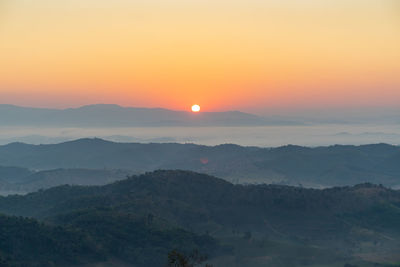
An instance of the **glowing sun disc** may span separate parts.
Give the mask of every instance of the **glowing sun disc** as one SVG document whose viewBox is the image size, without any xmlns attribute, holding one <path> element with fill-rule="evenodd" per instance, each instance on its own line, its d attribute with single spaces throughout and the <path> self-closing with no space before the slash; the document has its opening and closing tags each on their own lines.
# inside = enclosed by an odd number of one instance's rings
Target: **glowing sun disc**
<svg viewBox="0 0 400 267">
<path fill-rule="evenodd" d="M 193 105 L 191 108 L 192 112 L 199 112 L 200 110 L 200 106 L 196 104 L 197 105 Z"/>
</svg>

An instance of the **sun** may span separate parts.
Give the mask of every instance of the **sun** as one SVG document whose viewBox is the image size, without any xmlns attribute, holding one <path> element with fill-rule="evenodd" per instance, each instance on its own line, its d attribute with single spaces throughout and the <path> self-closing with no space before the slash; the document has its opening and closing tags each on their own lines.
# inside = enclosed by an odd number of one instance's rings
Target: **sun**
<svg viewBox="0 0 400 267">
<path fill-rule="evenodd" d="M 191 107 L 192 112 L 199 112 L 200 110 L 200 106 L 196 104 Z"/>
</svg>

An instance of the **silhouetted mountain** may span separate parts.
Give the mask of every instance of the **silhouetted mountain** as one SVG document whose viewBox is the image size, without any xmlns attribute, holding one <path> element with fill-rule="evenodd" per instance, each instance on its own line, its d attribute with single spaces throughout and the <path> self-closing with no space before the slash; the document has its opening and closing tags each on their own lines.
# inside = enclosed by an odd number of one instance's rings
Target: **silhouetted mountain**
<svg viewBox="0 0 400 267">
<path fill-rule="evenodd" d="M 219 112 L 203 112 L 195 114 L 190 112 L 182 111 L 176 111 L 158 108 L 128 108 L 115 105 L 110 105 L 100 104 L 60 110 L 56 109 L 30 108 L 9 105 L 0 105 L 0 121 L 2 126 L 37 126 L 90 127 L 119 127 L 142 126 L 247 126 L 268 125 L 299 124 L 292 121 L 273 118 L 267 118 L 237 111 Z"/>
<path fill-rule="evenodd" d="M 397 188 L 400 184 L 400 147 L 382 144 L 355 146 L 345 146 L 341 145 L 313 148 L 294 146 L 288 146 L 272 148 L 245 147 L 234 145 L 204 146 L 200 145 L 168 143 L 163 144 L 155 143 L 146 144 L 136 143 L 117 143 L 96 139 L 81 139 L 74 141 L 49 145 L 32 145 L 16 143 L 0 146 L 0 164 L 4 166 L 19 166 L 35 170 L 44 170 L 60 168 L 113 169 L 119 169 L 130 170 L 137 173 L 159 169 L 182 169 L 196 171 L 218 176 L 234 182 L 249 183 L 275 183 L 293 185 L 302 185 L 308 187 L 319 187 L 348 185 L 369 182 Z"/>
<path fill-rule="evenodd" d="M 223 180 L 206 175 L 181 171 L 156 171 L 117 182 L 109 185 L 92 187 L 62 186 L 22 196 L 0 197 L 0 212 L 11 215 L 34 217 L 52 224 L 79 229 L 91 233 L 93 240 L 102 240 L 102 235 L 107 236 L 108 231 L 119 231 L 124 237 L 129 231 L 129 222 L 137 219 L 125 219 L 131 216 L 166 227 L 180 227 L 199 234 L 207 232 L 231 249 L 220 251 L 212 261 L 219 262 L 219 266 L 233 266 L 234 259 L 240 260 L 242 266 L 262 266 L 254 264 L 255 260 L 273 266 L 299 266 L 299 260 L 305 265 L 328 263 L 364 260 L 364 266 L 368 266 L 367 261 L 378 263 L 394 261 L 400 250 L 400 192 L 369 184 L 320 190 L 276 185 L 234 185 Z M 104 242 L 123 248 L 125 241 L 117 239 L 114 234 Z M 198 240 L 199 244 L 215 246 L 211 239 L 203 242 L 193 236 L 193 240 Z M 128 255 L 118 254 L 119 260 L 129 260 Z M 373 260 L 368 259 L 367 255 L 375 255 Z M 246 247 L 246 256 L 240 253 Z M 302 251 L 299 255 L 294 249 Z"/>
</svg>

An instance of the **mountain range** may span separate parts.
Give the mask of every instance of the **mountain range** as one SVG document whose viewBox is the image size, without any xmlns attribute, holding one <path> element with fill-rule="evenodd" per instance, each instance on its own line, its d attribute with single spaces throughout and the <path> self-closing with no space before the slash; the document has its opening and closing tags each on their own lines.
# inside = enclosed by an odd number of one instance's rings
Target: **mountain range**
<svg viewBox="0 0 400 267">
<path fill-rule="evenodd" d="M 12 143 L 0 147 L 0 166 L 14 166 L 29 169 L 25 170 L 8 168 L 8 173 L 0 171 L 0 180 L 9 183 L 19 183 L 18 178 L 32 172 L 60 169 L 54 179 L 47 179 L 55 182 L 51 186 L 62 184 L 55 181 L 68 183 L 81 180 L 81 184 L 91 184 L 86 182 L 84 172 L 76 171 L 75 173 L 70 169 L 85 169 L 98 170 L 98 179 L 102 181 L 116 181 L 121 175 L 108 180 L 99 177 L 105 177 L 115 170 L 122 170 L 122 173 L 134 174 L 161 169 L 179 169 L 195 171 L 217 176 L 235 183 L 267 183 L 282 184 L 318 188 L 337 186 L 352 185 L 369 182 L 394 188 L 398 188 L 400 184 L 400 147 L 386 144 L 375 144 L 358 146 L 340 145 L 310 148 L 292 145 L 274 148 L 246 147 L 229 144 L 214 146 L 207 146 L 191 144 L 163 143 L 118 143 L 97 139 L 80 139 L 73 141 L 57 144 L 39 145 L 32 145 L 20 143 Z M 69 177 L 73 173 L 79 178 L 63 179 L 67 174 L 60 175 L 69 171 Z M 31 178 L 26 178 L 23 182 L 28 182 Z M 93 178 L 87 179 L 94 183 Z M 50 187 L 43 183 L 44 188 Z M 46 172 L 48 177 L 52 173 Z"/>
<path fill-rule="evenodd" d="M 122 107 L 117 105 L 105 104 L 90 105 L 77 108 L 59 109 L 19 107 L 19 106 L 0 104 L 0 126 L 45 126 L 68 127 L 126 127 L 169 126 L 251 126 L 299 124 L 299 122 L 295 122 L 285 119 L 281 119 L 274 117 L 263 117 L 238 111 L 216 112 L 205 112 L 195 113 L 183 111 L 177 111 L 159 108 L 142 108 Z"/>
</svg>

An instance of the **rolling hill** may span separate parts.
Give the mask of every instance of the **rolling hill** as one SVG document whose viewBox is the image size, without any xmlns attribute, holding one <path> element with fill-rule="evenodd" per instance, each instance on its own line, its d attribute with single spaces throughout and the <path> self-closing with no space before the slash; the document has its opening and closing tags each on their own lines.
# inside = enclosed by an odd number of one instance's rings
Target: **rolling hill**
<svg viewBox="0 0 400 267">
<path fill-rule="evenodd" d="M 108 233 L 103 245 L 112 244 L 123 247 L 124 241 L 118 239 L 120 233 L 124 237 L 129 231 L 130 221 L 139 221 L 156 225 L 159 229 L 183 229 L 198 235 L 209 233 L 203 238 L 192 236 L 192 247 L 199 247 L 212 257 L 211 261 L 221 266 L 262 266 L 268 263 L 272 266 L 294 266 L 320 264 L 319 266 L 338 266 L 325 264 L 335 264 L 347 262 L 363 262 L 364 266 L 374 266 L 399 260 L 400 242 L 400 192 L 371 184 L 363 184 L 351 187 L 338 187 L 321 190 L 275 185 L 234 185 L 221 179 L 202 174 L 183 171 L 156 171 L 103 186 L 82 187 L 78 186 L 62 186 L 22 196 L 0 197 L 0 212 L 12 216 L 26 216 L 35 218 L 47 224 L 58 225 L 66 229 L 75 229 L 89 233 L 93 240 L 102 240 L 102 235 Z M 116 260 L 124 262 L 132 262 L 128 254 L 121 253 Z M 216 243 L 212 243 L 212 238 L 218 239 L 221 249 L 216 249 Z M 180 234 L 175 233 L 178 244 Z M 299 248 L 303 253 L 295 253 Z M 138 244 L 138 249 L 145 244 Z M 262 265 L 257 265 L 261 258 Z M 248 253 L 242 254 L 244 248 Z M 119 233 L 112 232 L 121 229 Z M 369 259 L 374 254 L 374 260 Z"/>
<path fill-rule="evenodd" d="M 368 182 L 396 188 L 400 186 L 400 148 L 396 146 L 381 144 L 364 145 L 360 146 L 340 145 L 314 148 L 295 146 L 288 146 L 273 148 L 245 147 L 229 144 L 214 146 L 206 146 L 191 144 L 163 143 L 118 143 L 106 141 L 99 139 L 81 139 L 58 144 L 44 145 L 32 145 L 20 143 L 12 143 L 0 147 L 0 166 L 18 166 L 32 170 L 71 169 L 118 169 L 127 170 L 138 173 L 160 169 L 181 169 L 195 171 L 217 176 L 236 183 L 269 183 L 306 186 L 318 188 L 333 186 L 353 185 Z"/>
</svg>

